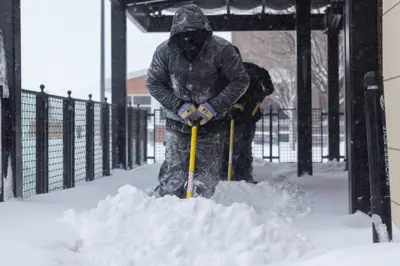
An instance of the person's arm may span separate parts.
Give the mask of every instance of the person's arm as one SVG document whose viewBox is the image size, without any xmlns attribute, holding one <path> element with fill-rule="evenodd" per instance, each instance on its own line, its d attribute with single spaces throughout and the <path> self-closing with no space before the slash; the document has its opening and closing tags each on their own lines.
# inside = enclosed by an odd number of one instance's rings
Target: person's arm
<svg viewBox="0 0 400 266">
<path fill-rule="evenodd" d="M 184 103 L 184 102 L 173 93 L 172 88 L 169 87 L 168 83 L 169 79 L 168 62 L 168 55 L 166 50 L 159 46 L 154 53 L 152 61 L 147 73 L 147 78 L 146 85 L 151 95 L 165 108 L 177 114 L 179 110 Z"/>
<path fill-rule="evenodd" d="M 216 96 L 209 101 L 209 103 L 214 109 L 217 113 L 221 113 L 229 110 L 232 105 L 245 93 L 249 85 L 249 77 L 245 69 L 242 61 L 240 57 L 234 49 L 232 45 L 228 45 L 223 49 L 220 67 L 221 73 L 229 82 L 227 86 Z"/>
</svg>

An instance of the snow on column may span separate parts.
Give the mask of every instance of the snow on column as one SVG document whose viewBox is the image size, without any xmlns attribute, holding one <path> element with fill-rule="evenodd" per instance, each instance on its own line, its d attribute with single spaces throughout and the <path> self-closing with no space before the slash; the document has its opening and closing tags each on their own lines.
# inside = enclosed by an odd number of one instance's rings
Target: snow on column
<svg viewBox="0 0 400 266">
<path fill-rule="evenodd" d="M 5 49 L 4 45 L 3 34 L 1 30 L 0 31 L 0 85 L 4 86 L 3 87 L 3 98 L 8 98 L 9 96 L 9 90 L 7 78 L 7 69 L 6 60 Z"/>
<path fill-rule="evenodd" d="M 2 98 L 9 98 L 9 90 L 7 76 L 7 72 L 6 57 L 4 44 L 3 33 L 0 29 L 0 85 L 3 86 Z M 12 179 L 12 175 L 11 158 L 8 158 L 9 161 L 8 166 L 9 164 L 8 174 L 7 178 L 3 178 L 2 159 L 0 164 L 1 184 L 0 188 L 0 193 L 4 193 L 4 201 L 10 198 L 13 196 L 12 185 L 13 184 Z M 2 116 L 1 109 L 2 111 L 1 101 L 0 102 L 0 140 L 2 140 Z M 2 158 L 2 141 L 0 141 L 0 158 Z"/>
</svg>

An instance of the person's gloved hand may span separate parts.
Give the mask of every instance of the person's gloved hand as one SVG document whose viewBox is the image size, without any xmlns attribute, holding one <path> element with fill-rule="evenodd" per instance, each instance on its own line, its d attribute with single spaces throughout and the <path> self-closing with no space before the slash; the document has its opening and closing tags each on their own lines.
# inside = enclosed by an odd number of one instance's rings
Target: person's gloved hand
<svg viewBox="0 0 400 266">
<path fill-rule="evenodd" d="M 197 109 L 197 112 L 200 119 L 200 120 L 199 124 L 202 125 L 206 124 L 209 121 L 216 115 L 216 112 L 212 106 L 208 103 L 203 103 L 205 104 L 201 104 Z"/>
<path fill-rule="evenodd" d="M 185 122 L 187 124 L 190 126 L 192 126 L 194 121 L 198 119 L 197 109 L 195 105 L 191 103 L 184 103 L 180 109 L 179 108 L 178 114 Z"/>
<path fill-rule="evenodd" d="M 235 105 L 234 103 L 229 111 L 229 114 L 232 119 L 236 119 L 242 116 L 242 114 L 244 110 L 244 105 L 239 103 L 236 103 Z"/>
</svg>

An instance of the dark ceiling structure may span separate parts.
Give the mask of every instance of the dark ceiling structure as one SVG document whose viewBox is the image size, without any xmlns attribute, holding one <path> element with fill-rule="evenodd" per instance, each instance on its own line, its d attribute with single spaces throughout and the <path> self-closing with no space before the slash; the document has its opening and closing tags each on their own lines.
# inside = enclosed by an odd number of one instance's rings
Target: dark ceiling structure
<svg viewBox="0 0 400 266">
<path fill-rule="evenodd" d="M 296 0 L 125 0 L 124 4 L 130 19 L 142 32 L 169 32 L 171 25 L 174 11 L 181 6 L 186 4 L 193 3 L 202 8 L 207 16 L 214 31 L 278 31 L 295 30 L 295 12 Z M 311 0 L 311 28 L 314 30 L 323 30 L 327 28 L 326 17 L 326 8 L 343 2 L 342 1 L 320 0 Z M 335 21 L 336 27 L 340 27 L 341 14 L 342 6 Z"/>
</svg>

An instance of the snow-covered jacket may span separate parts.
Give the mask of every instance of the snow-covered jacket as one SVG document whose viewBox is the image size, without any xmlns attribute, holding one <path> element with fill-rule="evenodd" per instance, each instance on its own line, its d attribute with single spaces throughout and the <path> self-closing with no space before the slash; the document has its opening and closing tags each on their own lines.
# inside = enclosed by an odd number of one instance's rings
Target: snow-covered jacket
<svg viewBox="0 0 400 266">
<path fill-rule="evenodd" d="M 155 52 L 149 69 L 148 69 L 146 85 L 150 93 L 164 108 L 167 120 L 173 120 L 183 124 L 183 121 L 177 113 L 180 107 L 185 103 L 191 103 L 198 105 L 208 102 L 214 108 L 217 114 L 212 120 L 218 120 L 224 118 L 232 105 L 244 94 L 249 84 L 249 77 L 239 56 L 234 49 L 231 43 L 221 37 L 213 36 L 209 21 L 198 6 L 193 4 L 180 7 L 177 11 L 174 16 L 169 39 L 158 46 Z M 202 48 L 197 58 L 192 62 L 188 61 L 184 56 L 178 46 L 171 41 L 174 35 L 183 31 L 186 28 L 205 29 L 210 33 Z"/>
</svg>

